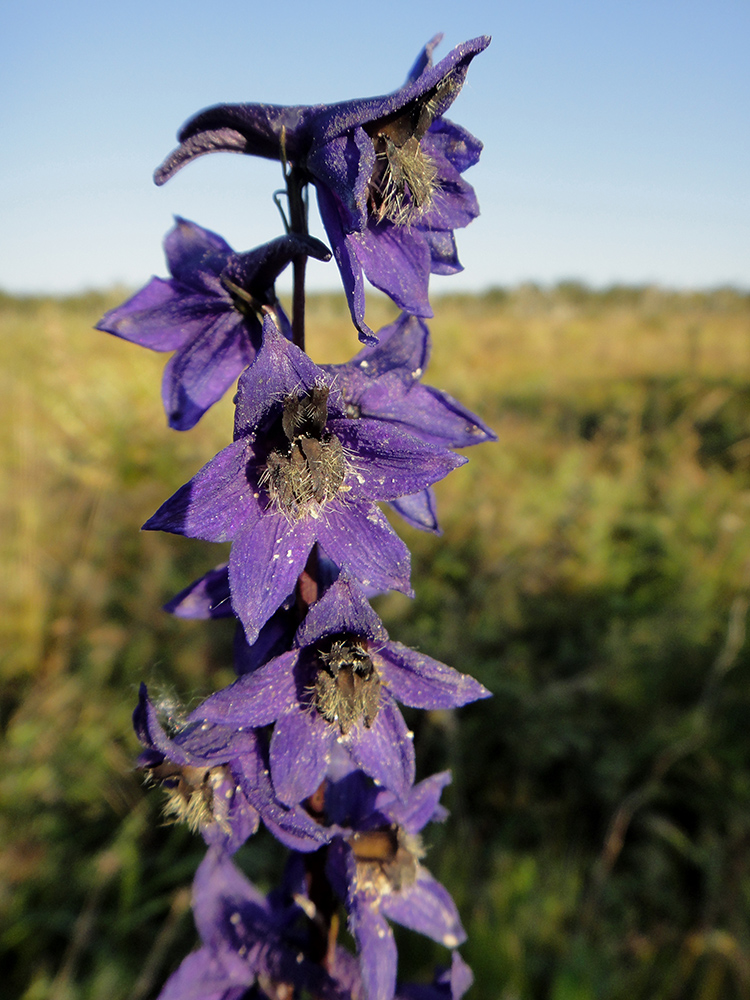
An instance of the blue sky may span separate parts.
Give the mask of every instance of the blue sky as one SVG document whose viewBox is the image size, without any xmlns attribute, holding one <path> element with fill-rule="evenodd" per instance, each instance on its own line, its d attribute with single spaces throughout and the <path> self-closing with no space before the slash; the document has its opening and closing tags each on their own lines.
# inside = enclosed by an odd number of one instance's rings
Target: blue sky
<svg viewBox="0 0 750 1000">
<path fill-rule="evenodd" d="M 0 130 L 0 288 L 14 292 L 69 292 L 121 283 L 134 287 L 164 270 L 161 242 L 175 212 L 219 232 L 239 251 L 279 235 L 279 221 L 269 197 L 281 178 L 277 164 L 229 155 L 202 158 L 159 190 L 150 182 L 153 169 L 174 146 L 176 130 L 191 113 L 216 102 L 315 103 L 383 93 L 398 88 L 422 45 L 439 30 L 446 35 L 436 58 L 467 38 L 491 33 L 494 42 L 471 66 L 466 86 L 449 113 L 486 143 L 481 163 L 466 175 L 478 192 L 483 215 L 458 236 L 464 274 L 433 281 L 436 291 L 478 289 L 497 284 L 577 278 L 599 286 L 613 282 L 653 282 L 674 287 L 750 286 L 750 4 L 745 0 L 635 0 L 563 2 L 378 0 L 377 4 L 227 1 L 215 5 L 195 0 L 134 0 L 116 5 L 86 0 L 5 0 L 0 45 Z M 336 267 L 314 263 L 309 269 L 312 288 L 338 288 Z"/>
</svg>

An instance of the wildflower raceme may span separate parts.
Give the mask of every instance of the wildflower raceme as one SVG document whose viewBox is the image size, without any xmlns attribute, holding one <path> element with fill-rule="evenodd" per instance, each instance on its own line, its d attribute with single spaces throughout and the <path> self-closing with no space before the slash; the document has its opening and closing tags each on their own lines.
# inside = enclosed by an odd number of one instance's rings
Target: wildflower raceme
<svg viewBox="0 0 750 1000">
<path fill-rule="evenodd" d="M 465 42 L 433 65 L 437 36 L 424 47 L 401 89 L 385 96 L 326 105 L 221 104 L 198 113 L 180 130 L 178 147 L 155 172 L 160 185 L 191 160 L 208 152 L 229 151 L 278 160 L 287 188 L 283 236 L 238 254 L 218 234 L 179 217 L 164 241 L 171 278 L 156 279 L 102 319 L 98 329 L 172 356 L 164 372 L 162 396 L 170 427 L 187 431 L 236 382 L 233 438 L 147 520 L 143 527 L 231 545 L 228 561 L 187 586 L 164 607 L 181 618 L 236 618 L 235 682 L 208 695 L 188 713 L 152 700 L 143 685 L 133 718 L 144 776 L 166 792 L 165 814 L 203 836 L 207 852 L 194 877 L 193 912 L 201 943 L 167 978 L 159 1000 L 460 1000 L 473 977 L 457 950 L 466 936 L 450 893 L 423 864 L 425 827 L 448 814 L 439 802 L 449 771 L 416 780 L 420 753 L 400 708 L 449 711 L 491 694 L 472 677 L 392 639 L 369 601 L 389 589 L 412 596 L 409 552 L 378 506 L 385 503 L 414 527 L 439 533 L 433 485 L 467 460 L 455 450 L 496 439 L 494 432 L 453 397 L 422 382 L 430 351 L 429 275 L 460 271 L 454 233 L 479 214 L 474 191 L 462 176 L 480 155 L 480 142 L 444 116 L 462 89 L 470 63 L 489 43 L 487 36 Z M 335 257 L 357 337 L 366 344 L 345 364 L 314 363 L 305 351 L 305 261 Z M 400 983 L 393 921 L 445 946 L 445 961 L 429 983 Z M 256 836 L 271 836 L 289 852 L 279 887 L 264 895 L 242 873 L 240 848 Z M 364 277 L 391 298 L 401 315 L 375 334 L 365 322 Z M 312 184 L 331 250 L 308 233 L 306 191 Z M 293 272 L 292 308 L 288 316 L 275 294 L 275 278 L 291 263 Z M 348 946 L 338 938 L 342 921 L 351 933 Z"/>
</svg>

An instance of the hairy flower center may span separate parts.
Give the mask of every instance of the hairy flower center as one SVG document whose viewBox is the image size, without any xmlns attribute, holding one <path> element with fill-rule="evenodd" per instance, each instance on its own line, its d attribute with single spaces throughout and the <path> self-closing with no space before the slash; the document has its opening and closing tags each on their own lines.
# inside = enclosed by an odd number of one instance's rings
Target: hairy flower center
<svg viewBox="0 0 750 1000">
<path fill-rule="evenodd" d="M 354 833 L 347 841 L 353 852 L 357 863 L 356 879 L 358 888 L 375 890 L 380 895 L 398 891 L 413 884 L 417 879 L 418 862 L 424 853 L 420 838 L 407 832 L 395 824 L 389 827 L 381 827 L 370 831 Z"/>
<path fill-rule="evenodd" d="M 338 438 L 325 430 L 329 390 L 327 386 L 316 386 L 308 393 L 300 395 L 288 395 L 284 400 L 281 427 L 284 443 L 269 453 L 261 481 L 266 487 L 272 501 L 291 519 L 299 519 L 308 514 L 317 518 L 323 505 L 345 489 L 346 463 L 343 448 Z"/>
<path fill-rule="evenodd" d="M 437 168 L 428 155 L 424 153 L 417 138 L 413 135 L 401 146 L 396 145 L 386 133 L 380 133 L 373 139 L 376 153 L 376 163 L 370 183 L 370 208 L 379 223 L 385 218 L 397 225 L 408 225 L 416 221 L 431 207 L 437 179 Z"/>
<path fill-rule="evenodd" d="M 345 637 L 332 641 L 329 652 L 319 652 L 318 656 L 320 665 L 315 683 L 315 705 L 319 712 L 328 722 L 338 724 L 342 733 L 346 735 L 357 721 L 362 720 L 367 729 L 371 726 L 379 710 L 381 681 L 362 640 Z"/>
<path fill-rule="evenodd" d="M 219 810 L 215 809 L 215 794 L 220 786 L 232 780 L 227 767 L 223 765 L 203 768 L 187 765 L 181 766 L 166 760 L 149 769 L 149 778 L 161 783 L 167 794 L 167 801 L 164 808 L 164 815 L 176 822 L 185 822 L 192 831 L 196 831 L 214 821 L 224 825 L 224 819 L 218 815 Z"/>
<path fill-rule="evenodd" d="M 373 142 L 376 160 L 368 191 L 368 205 L 371 213 L 379 223 L 385 218 L 397 225 L 407 226 L 421 218 L 432 206 L 434 195 L 439 186 L 438 167 L 421 145 L 422 140 L 437 117 L 445 100 L 460 89 L 462 83 L 450 73 L 432 89 L 395 114 L 375 122 L 366 128 Z"/>
</svg>

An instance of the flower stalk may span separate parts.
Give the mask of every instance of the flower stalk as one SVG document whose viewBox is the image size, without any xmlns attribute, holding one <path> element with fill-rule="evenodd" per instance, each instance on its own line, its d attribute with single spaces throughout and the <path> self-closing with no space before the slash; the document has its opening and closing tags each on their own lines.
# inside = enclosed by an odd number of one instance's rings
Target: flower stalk
<svg viewBox="0 0 750 1000">
<path fill-rule="evenodd" d="M 166 610 L 183 617 L 235 617 L 235 682 L 203 699 L 185 718 L 163 720 L 144 686 L 132 720 L 143 749 L 138 763 L 149 781 L 166 789 L 168 813 L 204 837 L 208 852 L 195 877 L 193 908 L 202 944 L 168 979 L 159 1000 L 229 1000 L 250 995 L 268 1000 L 394 1000 L 414 996 L 459 999 L 472 978 L 456 949 L 466 937 L 452 897 L 423 864 L 422 829 L 447 815 L 438 800 L 451 775 L 441 773 L 418 781 L 414 737 L 398 708 L 453 709 L 491 694 L 472 678 L 390 638 L 369 599 L 391 588 L 411 595 L 409 552 L 378 507 L 385 502 L 416 528 L 439 533 L 432 485 L 465 461 L 454 449 L 496 439 L 493 431 L 450 396 L 421 382 L 430 353 L 428 276 L 459 271 L 454 232 L 479 214 L 474 192 L 461 175 L 478 159 L 481 143 L 443 116 L 461 90 L 470 62 L 490 41 L 482 37 L 458 46 L 436 67 L 431 60 L 439 36 L 426 45 L 402 88 L 387 96 L 324 106 L 222 105 L 197 114 L 179 133 L 180 145 L 155 173 L 159 185 L 195 157 L 219 150 L 276 158 L 283 164 L 288 210 L 283 237 L 239 255 L 218 235 L 180 218 L 164 242 L 171 278 L 157 279 L 101 320 L 99 328 L 155 350 L 172 351 L 161 391 L 170 426 L 187 431 L 237 379 L 233 439 L 150 517 L 143 527 L 232 544 L 228 565 L 212 569 L 170 601 Z M 337 262 L 357 336 L 366 345 L 345 365 L 316 365 L 305 352 L 305 275 L 309 256 Z M 411 928 L 451 949 L 450 969 L 438 971 L 431 986 L 399 984 L 392 921 Z M 290 852 L 281 885 L 265 897 L 241 874 L 233 855 L 262 825 Z M 375 334 L 365 322 L 364 276 L 401 307 L 400 319 Z M 308 188 L 312 183 L 331 250 L 308 234 Z M 293 273 L 291 321 L 275 297 L 274 280 L 290 262 Z M 356 951 L 341 944 L 338 930 L 346 921 Z"/>
</svg>

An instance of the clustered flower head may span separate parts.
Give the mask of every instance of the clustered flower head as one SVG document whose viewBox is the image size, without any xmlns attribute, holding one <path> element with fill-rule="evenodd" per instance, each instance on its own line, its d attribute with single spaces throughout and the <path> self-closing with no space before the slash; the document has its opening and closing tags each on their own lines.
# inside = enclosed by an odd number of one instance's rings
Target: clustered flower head
<svg viewBox="0 0 750 1000">
<path fill-rule="evenodd" d="M 132 722 L 143 749 L 137 765 L 166 795 L 165 814 L 202 835 L 208 850 L 194 881 L 194 916 L 202 944 L 168 978 L 159 1000 L 330 1000 L 460 1000 L 473 976 L 456 950 L 466 937 L 452 897 L 425 865 L 424 827 L 448 814 L 439 801 L 449 772 L 418 781 L 414 737 L 398 707 L 448 711 L 490 695 L 475 679 L 390 638 L 369 600 L 390 589 L 412 596 L 409 553 L 378 505 L 386 504 L 413 526 L 439 534 L 433 485 L 467 460 L 455 450 L 495 439 L 493 431 L 455 399 L 421 381 L 430 355 L 428 277 L 460 270 L 453 233 L 479 214 L 474 191 L 461 175 L 479 158 L 480 142 L 444 116 L 462 88 L 469 64 L 490 42 L 485 36 L 462 44 L 433 66 L 437 36 L 424 48 L 402 88 L 386 96 L 318 106 L 220 105 L 194 115 L 179 133 L 180 145 L 155 172 L 160 185 L 198 155 L 225 150 L 279 160 L 289 205 L 283 236 L 241 254 L 211 231 L 179 217 L 164 241 L 171 278 L 154 278 L 126 303 L 106 314 L 98 328 L 154 350 L 174 352 L 165 369 L 161 394 L 171 428 L 187 431 L 237 381 L 233 439 L 152 515 L 143 527 L 231 545 L 229 559 L 170 599 L 165 609 L 184 618 L 236 618 L 235 681 L 185 713 L 152 700 L 143 685 Z M 304 351 L 304 265 L 308 256 L 323 261 L 335 258 L 362 348 L 345 364 L 315 364 Z M 449 948 L 450 959 L 429 984 L 399 983 L 393 921 Z M 265 896 L 250 883 L 237 865 L 236 851 L 262 827 L 290 851 L 282 884 Z M 390 297 L 402 314 L 376 334 L 365 323 L 364 277 Z M 308 235 L 305 188 L 313 184 L 331 249 Z M 293 265 L 293 310 L 289 319 L 274 291 L 276 277 Z M 355 948 L 342 945 L 336 932 L 344 920 Z"/>
</svg>

